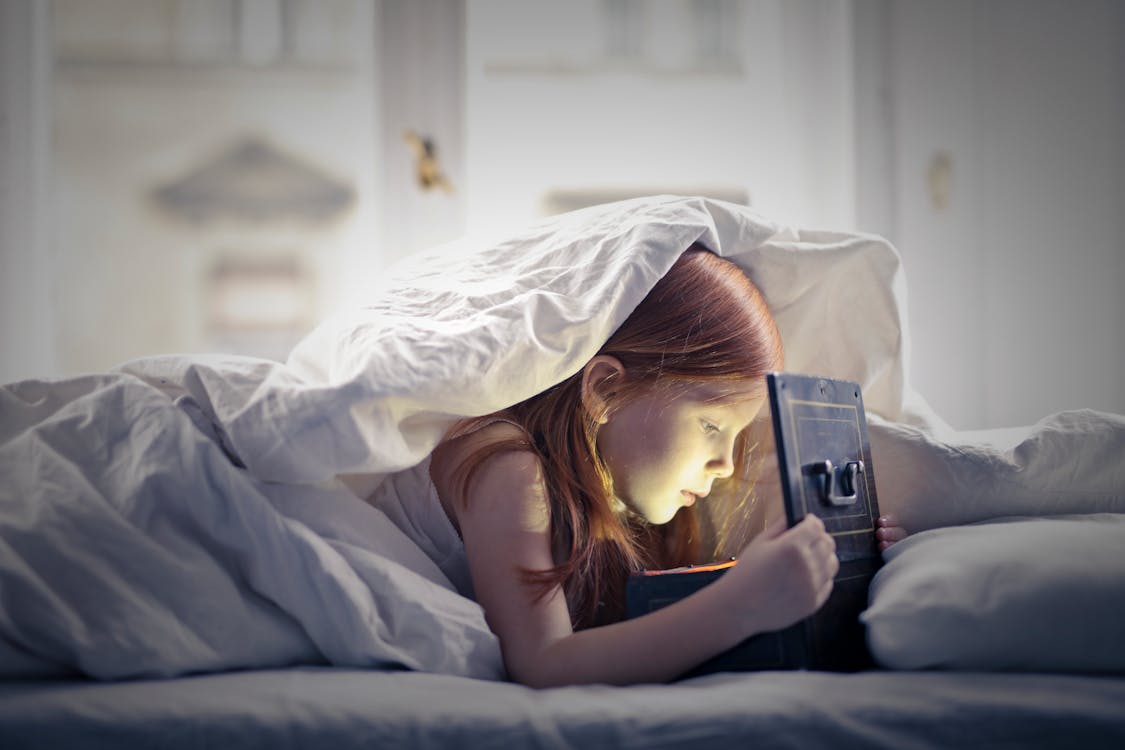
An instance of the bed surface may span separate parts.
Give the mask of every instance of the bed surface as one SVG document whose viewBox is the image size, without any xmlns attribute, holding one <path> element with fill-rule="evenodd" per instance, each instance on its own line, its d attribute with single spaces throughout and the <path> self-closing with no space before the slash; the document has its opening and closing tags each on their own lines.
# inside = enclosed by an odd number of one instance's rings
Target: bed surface
<svg viewBox="0 0 1125 750">
<path fill-rule="evenodd" d="M 216 674 L 166 680 L 109 683 L 54 681 L 0 684 L 0 747 L 323 747 L 338 750 L 355 747 L 560 748 L 665 748 L 730 746 L 738 741 L 757 748 L 974 748 L 1125 747 L 1125 678 L 1070 675 L 875 671 L 852 674 L 813 672 L 771 672 L 713 675 L 669 686 L 577 687 L 537 691 L 513 684 L 423 673 L 366 671 L 310 667 Z"/>
</svg>

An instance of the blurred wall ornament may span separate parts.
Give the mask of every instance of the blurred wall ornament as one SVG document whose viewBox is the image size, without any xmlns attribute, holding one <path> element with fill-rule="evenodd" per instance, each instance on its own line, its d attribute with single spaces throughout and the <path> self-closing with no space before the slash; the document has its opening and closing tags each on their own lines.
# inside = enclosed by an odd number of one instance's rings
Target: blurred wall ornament
<svg viewBox="0 0 1125 750">
<path fill-rule="evenodd" d="M 420 135 L 412 130 L 406 130 L 403 135 L 415 158 L 415 172 L 417 184 L 426 192 L 439 187 L 447 194 L 453 193 L 453 187 L 443 172 L 437 158 L 437 150 L 432 138 Z"/>
<path fill-rule="evenodd" d="M 263 221 L 294 220 L 312 223 L 327 222 L 337 218 L 353 205 L 356 193 L 352 186 L 329 175 L 320 169 L 258 137 L 247 137 L 238 141 L 215 158 L 204 163 L 184 176 L 157 188 L 153 194 L 157 203 L 176 216 L 194 222 L 229 219 L 258 222 Z"/>
<path fill-rule="evenodd" d="M 207 332 L 211 344 L 220 349 L 280 360 L 284 358 L 293 344 L 312 324 L 315 305 L 314 279 L 295 254 L 256 257 L 240 249 L 221 253 L 214 261 L 207 273 L 203 287 Z"/>
<path fill-rule="evenodd" d="M 260 330 L 297 328 L 306 323 L 311 314 L 313 305 L 312 290 L 308 275 L 301 267 L 296 257 L 289 255 L 257 258 L 236 253 L 219 256 L 209 272 L 208 299 L 208 315 L 210 327 L 219 330 Z"/>
<path fill-rule="evenodd" d="M 950 201 L 953 163 L 950 154 L 946 151 L 939 151 L 932 158 L 927 173 L 927 179 L 931 203 L 936 210 L 942 211 L 948 208 Z"/>
<path fill-rule="evenodd" d="M 324 170 L 261 137 L 249 136 L 235 140 L 213 157 L 151 192 L 152 199 L 168 214 L 195 226 L 191 243 L 199 273 L 198 289 L 206 348 L 283 360 L 293 343 L 311 327 L 316 311 L 318 255 L 331 230 L 329 225 L 352 207 L 356 199 L 355 188 Z"/>
</svg>

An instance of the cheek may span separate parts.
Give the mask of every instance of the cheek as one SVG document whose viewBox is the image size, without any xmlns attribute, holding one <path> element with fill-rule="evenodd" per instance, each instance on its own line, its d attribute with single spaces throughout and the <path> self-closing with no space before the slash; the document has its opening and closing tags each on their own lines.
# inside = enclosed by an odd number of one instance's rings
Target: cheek
<svg viewBox="0 0 1125 750">
<path fill-rule="evenodd" d="M 629 488 L 639 488 L 651 481 L 651 477 L 657 464 L 641 441 L 634 440 L 621 442 L 615 446 L 615 450 L 605 457 L 607 465 L 616 484 L 622 489 Z"/>
<path fill-rule="evenodd" d="M 657 493 L 676 492 L 689 486 L 688 476 L 691 472 L 691 452 L 682 444 L 663 436 L 659 439 L 655 436 L 650 435 L 649 440 L 636 442 L 632 463 L 629 467 L 634 482 L 639 485 L 643 483 L 647 490 Z M 696 478 L 692 482 L 699 483 Z"/>
<path fill-rule="evenodd" d="M 663 477 L 669 474 L 672 463 L 668 459 L 668 449 L 658 435 L 637 429 L 608 429 L 603 432 L 604 439 L 599 439 L 600 452 L 618 491 L 628 494 L 646 493 L 658 490 Z"/>
</svg>

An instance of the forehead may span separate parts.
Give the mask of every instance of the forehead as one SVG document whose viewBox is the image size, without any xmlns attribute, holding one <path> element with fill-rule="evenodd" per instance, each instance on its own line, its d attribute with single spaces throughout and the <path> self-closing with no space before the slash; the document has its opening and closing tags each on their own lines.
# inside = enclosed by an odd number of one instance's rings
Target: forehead
<svg viewBox="0 0 1125 750">
<path fill-rule="evenodd" d="M 723 380 L 714 382 L 694 383 L 686 386 L 685 393 L 694 399 L 713 403 L 735 405 L 740 403 L 755 402 L 759 401 L 766 396 L 765 382 L 757 383 L 746 381 L 733 381 Z"/>
<path fill-rule="evenodd" d="M 717 381 L 712 383 L 683 383 L 670 386 L 666 395 L 668 403 L 678 402 L 682 405 L 701 405 L 733 412 L 738 416 L 744 417 L 747 422 L 752 421 L 760 410 L 766 399 L 766 391 L 764 383 L 756 384 L 743 381 Z"/>
</svg>

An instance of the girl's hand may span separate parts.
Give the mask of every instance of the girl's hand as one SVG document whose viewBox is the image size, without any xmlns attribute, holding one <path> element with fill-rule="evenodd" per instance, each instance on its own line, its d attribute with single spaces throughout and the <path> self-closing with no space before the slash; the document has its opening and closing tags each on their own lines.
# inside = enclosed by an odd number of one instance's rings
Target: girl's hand
<svg viewBox="0 0 1125 750">
<path fill-rule="evenodd" d="M 786 529 L 783 521 L 770 526 L 744 549 L 737 564 L 716 582 L 730 587 L 732 600 L 735 604 L 734 614 L 746 624 L 747 635 L 786 627 L 815 612 L 827 599 L 832 589 L 834 577 L 840 566 L 835 551 L 835 540 L 826 532 L 822 520 L 810 514 L 792 528 Z"/>
<path fill-rule="evenodd" d="M 908 536 L 908 532 L 900 526 L 897 518 L 893 515 L 888 514 L 880 517 L 878 520 L 878 527 L 876 531 L 876 537 L 879 542 L 878 546 L 880 551 L 884 551 L 897 542 L 903 540 Z"/>
</svg>

